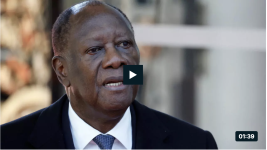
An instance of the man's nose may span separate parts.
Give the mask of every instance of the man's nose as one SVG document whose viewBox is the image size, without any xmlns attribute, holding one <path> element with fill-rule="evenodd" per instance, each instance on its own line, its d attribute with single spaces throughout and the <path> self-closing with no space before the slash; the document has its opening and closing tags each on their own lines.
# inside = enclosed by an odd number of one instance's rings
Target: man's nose
<svg viewBox="0 0 267 150">
<path fill-rule="evenodd" d="M 116 69 L 123 65 L 127 65 L 127 63 L 126 59 L 122 57 L 121 53 L 113 46 L 110 47 L 106 48 L 105 49 L 105 55 L 104 59 L 102 63 L 102 67 L 105 69 L 107 68 L 111 68 Z"/>
</svg>

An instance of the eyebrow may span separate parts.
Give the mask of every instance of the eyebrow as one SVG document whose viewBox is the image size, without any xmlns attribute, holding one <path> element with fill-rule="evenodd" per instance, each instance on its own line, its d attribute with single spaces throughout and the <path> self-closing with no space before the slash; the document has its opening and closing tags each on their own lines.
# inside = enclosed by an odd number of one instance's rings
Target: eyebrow
<svg viewBox="0 0 267 150">
<path fill-rule="evenodd" d="M 91 38 L 96 41 L 101 41 L 104 37 L 105 39 L 105 35 L 98 35 L 94 37 Z M 126 32 L 118 32 L 120 33 L 115 33 L 117 38 L 121 37 L 125 37 L 127 35 Z"/>
</svg>

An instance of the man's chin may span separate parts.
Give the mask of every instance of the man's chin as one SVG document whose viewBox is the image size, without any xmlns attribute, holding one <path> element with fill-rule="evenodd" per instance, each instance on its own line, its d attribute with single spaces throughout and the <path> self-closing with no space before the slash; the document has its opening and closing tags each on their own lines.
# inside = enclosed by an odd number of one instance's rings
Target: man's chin
<svg viewBox="0 0 267 150">
<path fill-rule="evenodd" d="M 136 92 L 134 92 L 132 87 L 128 85 L 127 84 L 126 88 L 123 88 L 123 90 L 110 90 L 105 88 L 100 90 L 102 91 L 99 93 L 99 97 L 101 97 L 103 103 L 102 103 L 105 110 L 126 110 L 131 104 L 134 99 Z"/>
<path fill-rule="evenodd" d="M 104 109 L 109 111 L 113 111 L 126 110 L 131 104 L 133 100 L 132 101 L 132 96 L 122 97 L 122 94 L 119 98 L 119 96 L 116 96 L 112 95 L 114 96 L 109 96 L 105 99 L 105 103 L 103 105 Z"/>
</svg>

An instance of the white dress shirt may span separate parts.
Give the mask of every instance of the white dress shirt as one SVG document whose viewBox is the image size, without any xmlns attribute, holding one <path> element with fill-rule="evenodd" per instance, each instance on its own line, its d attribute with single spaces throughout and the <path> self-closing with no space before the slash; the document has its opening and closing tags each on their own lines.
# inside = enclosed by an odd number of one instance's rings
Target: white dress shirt
<svg viewBox="0 0 267 150">
<path fill-rule="evenodd" d="M 97 144 L 93 141 L 93 138 L 100 134 L 104 134 L 99 131 L 95 129 L 81 119 L 76 113 L 73 109 L 70 103 L 69 102 L 68 116 L 69 114 L 70 123 L 70 127 L 73 139 L 73 141 L 75 149 L 100 149 Z M 129 106 L 124 115 L 121 119 L 117 124 L 116 126 L 106 133 L 115 137 L 114 143 L 112 149 L 126 149 L 130 150 L 132 147 L 132 132 L 131 117 L 130 108 Z"/>
</svg>

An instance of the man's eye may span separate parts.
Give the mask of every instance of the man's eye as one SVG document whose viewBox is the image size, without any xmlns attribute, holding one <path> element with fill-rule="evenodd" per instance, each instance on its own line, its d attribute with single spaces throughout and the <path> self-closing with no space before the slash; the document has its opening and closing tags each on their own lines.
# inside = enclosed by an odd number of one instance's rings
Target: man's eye
<svg viewBox="0 0 267 150">
<path fill-rule="evenodd" d="M 130 46 L 130 42 L 126 41 L 121 42 L 118 46 L 121 47 L 128 48 Z"/>
<path fill-rule="evenodd" d="M 87 53 L 97 53 L 95 52 L 99 51 L 103 49 L 100 47 L 96 47 L 94 48 L 88 49 Z"/>
</svg>

